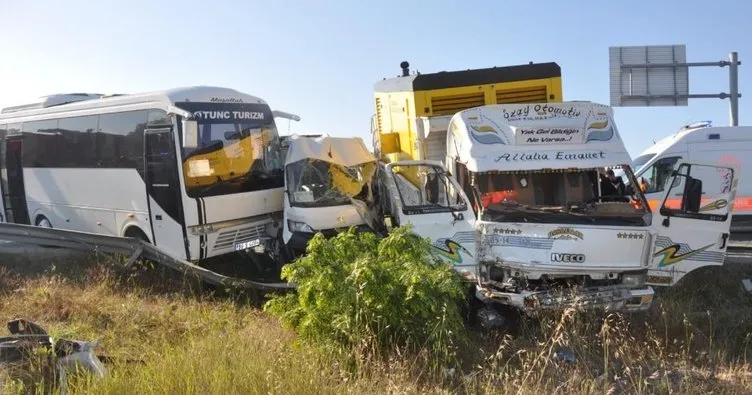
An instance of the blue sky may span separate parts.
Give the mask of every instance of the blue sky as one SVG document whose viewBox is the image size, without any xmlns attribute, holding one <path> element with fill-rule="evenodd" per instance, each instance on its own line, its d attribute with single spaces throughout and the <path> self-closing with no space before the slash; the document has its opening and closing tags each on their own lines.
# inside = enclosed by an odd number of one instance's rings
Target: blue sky
<svg viewBox="0 0 752 395">
<path fill-rule="evenodd" d="M 102 1 L 0 0 L 0 107 L 18 104 L 49 93 L 78 92 L 128 93 L 191 85 L 223 85 L 265 98 L 274 108 L 297 113 L 304 119 L 291 125 L 292 133 L 327 133 L 338 136 L 361 136 L 370 145 L 370 118 L 373 112 L 372 92 L 375 81 L 398 75 L 400 61 L 409 60 L 412 69 L 425 73 L 440 71 L 554 61 L 562 67 L 565 100 L 588 100 L 609 104 L 608 47 L 623 45 L 687 44 L 688 61 L 715 61 L 726 59 L 730 51 L 740 52 L 740 124 L 749 126 L 752 115 L 752 28 L 749 24 L 752 2 L 742 1 L 539 1 L 381 1 L 375 2 L 334 0 L 248 1 Z M 698 98 L 685 107 L 615 108 L 616 120 L 633 158 L 657 139 L 692 121 L 711 120 L 717 125 L 728 125 L 728 100 Z M 690 69 L 690 93 L 728 92 L 727 68 Z M 289 128 L 285 120 L 280 122 L 280 132 L 286 134 Z"/>
</svg>

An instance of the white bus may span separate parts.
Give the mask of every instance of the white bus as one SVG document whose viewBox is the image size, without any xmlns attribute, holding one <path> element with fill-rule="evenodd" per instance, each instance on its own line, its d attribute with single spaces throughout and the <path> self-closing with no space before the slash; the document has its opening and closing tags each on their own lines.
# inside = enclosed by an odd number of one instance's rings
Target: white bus
<svg viewBox="0 0 752 395">
<path fill-rule="evenodd" d="M 37 103 L 5 108 L 0 113 L 0 164 L 2 199 L 0 203 L 0 221 L 143 239 L 176 257 L 194 262 L 227 253 L 257 247 L 276 234 L 282 216 L 284 180 L 278 133 L 270 106 L 262 99 L 230 89 L 200 86 L 148 93 L 122 95 L 70 94 L 49 96 Z"/>
</svg>

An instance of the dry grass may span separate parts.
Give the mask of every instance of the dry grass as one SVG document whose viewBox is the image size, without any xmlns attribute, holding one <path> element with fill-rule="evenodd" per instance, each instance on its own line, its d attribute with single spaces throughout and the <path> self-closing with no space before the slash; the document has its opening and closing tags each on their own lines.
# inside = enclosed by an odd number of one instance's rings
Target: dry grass
<svg viewBox="0 0 752 395">
<path fill-rule="evenodd" d="M 697 273 L 694 280 L 661 296 L 661 303 L 649 314 L 637 317 L 603 316 L 568 311 L 524 323 L 518 336 L 473 333 L 472 343 L 462 351 L 461 358 L 440 377 L 428 376 L 418 356 L 409 356 L 347 368 L 337 356 L 295 342 L 295 336 L 247 300 L 201 292 L 184 292 L 182 287 L 170 287 L 167 279 L 145 284 L 142 278 L 129 279 L 114 275 L 105 265 L 87 265 L 63 273 L 38 270 L 31 276 L 29 265 L 8 265 L 0 266 L 0 321 L 23 317 L 40 323 L 55 336 L 102 341 L 101 353 L 122 360 L 141 360 L 145 363 L 120 362 L 109 366 L 110 374 L 102 381 L 79 378 L 71 383 L 68 393 L 202 393 L 518 393 L 529 394 L 578 393 L 752 393 L 752 370 L 747 357 L 752 329 L 752 298 L 740 290 L 738 269 L 725 268 L 723 273 Z M 23 392 L 19 387 L 8 384 L 8 393 Z M 574 362 L 560 357 L 560 353 L 574 357 Z"/>
</svg>

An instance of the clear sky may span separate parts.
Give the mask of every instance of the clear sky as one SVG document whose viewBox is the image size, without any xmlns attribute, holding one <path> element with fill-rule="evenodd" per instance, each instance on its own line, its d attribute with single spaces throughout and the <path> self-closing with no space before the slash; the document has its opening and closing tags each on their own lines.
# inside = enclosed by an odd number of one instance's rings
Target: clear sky
<svg viewBox="0 0 752 395">
<path fill-rule="evenodd" d="M 247 1 L 89 0 L 0 0 L 0 107 L 22 103 L 47 94 L 70 92 L 128 93 L 192 85 L 221 85 L 265 98 L 273 108 L 298 113 L 304 120 L 290 125 L 292 133 L 326 133 L 337 136 L 362 136 L 370 147 L 370 118 L 373 112 L 372 92 L 375 81 L 398 75 L 400 61 L 409 60 L 412 69 L 427 73 L 440 71 L 554 61 L 562 67 L 565 100 L 587 100 L 609 104 L 608 46 L 686 44 L 688 61 L 716 61 L 726 59 L 730 51 L 740 52 L 740 125 L 752 125 L 752 2 L 743 0 L 561 1 L 494 1 L 404 0 L 400 1 L 290 0 Z M 698 98 L 685 107 L 615 108 L 616 120 L 633 158 L 659 138 L 692 121 L 711 120 L 717 125 L 728 125 L 728 100 Z M 728 93 L 728 69 L 715 67 L 690 70 L 690 93 Z M 280 121 L 280 133 L 288 134 L 288 121 Z"/>
</svg>

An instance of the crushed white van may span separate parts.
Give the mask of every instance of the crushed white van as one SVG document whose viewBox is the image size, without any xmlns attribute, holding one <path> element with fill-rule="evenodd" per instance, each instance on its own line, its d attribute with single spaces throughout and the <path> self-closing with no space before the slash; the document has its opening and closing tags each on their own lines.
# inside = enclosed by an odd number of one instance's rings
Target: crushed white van
<svg viewBox="0 0 752 395">
<path fill-rule="evenodd" d="M 400 161 L 383 165 L 379 174 L 377 204 L 384 227 L 412 224 L 417 234 L 433 239 L 436 254 L 448 260 L 475 282 L 476 296 L 484 302 L 510 305 L 526 311 L 577 304 L 622 311 L 642 311 L 651 307 L 654 291 L 651 285 L 671 285 L 696 268 L 723 263 L 730 223 L 729 208 L 711 212 L 700 211 L 700 197 L 733 201 L 738 174 L 734 168 L 725 165 L 679 162 L 669 194 L 679 193 L 680 205 L 651 210 L 641 190 L 629 191 L 608 171 L 619 170 L 634 184 L 635 178 L 630 168 L 631 159 L 622 142 L 610 107 L 590 102 L 567 102 L 559 103 L 488 105 L 461 111 L 452 116 L 421 118 L 416 134 L 425 140 L 445 138 L 445 166 L 429 160 Z"/>
<path fill-rule="evenodd" d="M 308 242 L 319 231 L 329 238 L 335 234 L 337 229 L 344 229 L 354 226 L 361 230 L 369 230 L 366 220 L 366 208 L 371 198 L 371 181 L 376 168 L 376 159 L 360 138 L 350 138 L 325 136 L 311 137 L 293 135 L 286 140 L 287 149 L 284 169 L 285 175 L 284 214 L 282 234 L 283 252 L 287 261 L 304 253 Z"/>
</svg>

